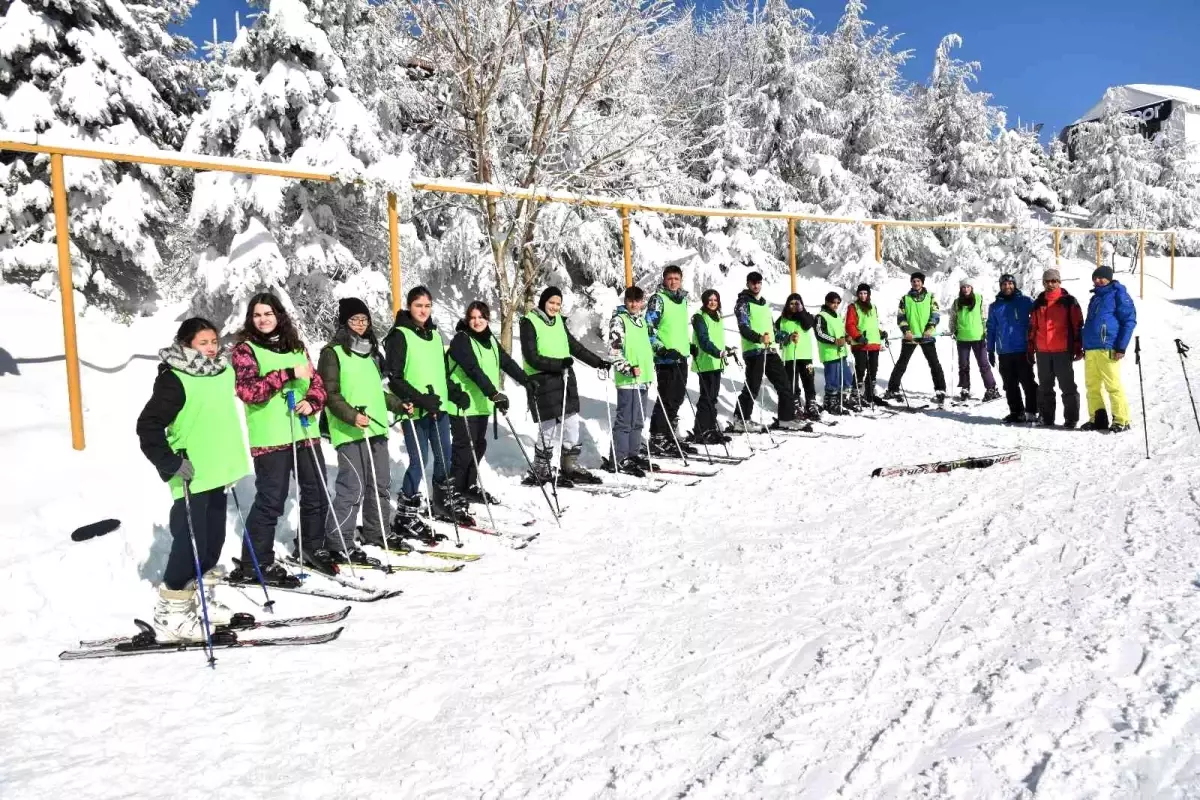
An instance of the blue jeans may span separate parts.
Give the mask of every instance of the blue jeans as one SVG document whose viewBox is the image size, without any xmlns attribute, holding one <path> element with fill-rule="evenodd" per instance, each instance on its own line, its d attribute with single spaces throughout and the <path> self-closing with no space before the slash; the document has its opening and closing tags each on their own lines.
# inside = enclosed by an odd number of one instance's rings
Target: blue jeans
<svg viewBox="0 0 1200 800">
<path fill-rule="evenodd" d="M 435 483 L 444 481 L 448 473 L 447 466 L 442 457 L 449 458 L 451 450 L 451 437 L 449 417 L 444 413 L 439 413 L 435 418 L 425 415 L 411 423 L 407 420 L 401 423 L 409 462 L 402 481 L 402 492 L 410 497 L 420 493 L 424 478 L 421 468 L 423 458 L 425 465 L 433 458 L 433 479 Z M 442 445 L 439 449 L 433 441 L 435 435 Z M 416 433 L 415 438 L 413 432 L 414 426 Z"/>
<path fill-rule="evenodd" d="M 835 361 L 823 362 L 825 388 L 826 392 L 842 391 L 852 389 L 855 385 L 854 376 L 847 359 L 843 358 Z"/>
<path fill-rule="evenodd" d="M 613 446 L 617 466 L 626 458 L 636 455 L 641 448 L 643 428 L 647 414 L 646 409 L 648 397 L 648 385 L 641 384 L 634 387 L 617 389 L 617 401 L 616 414 L 613 426 Z"/>
</svg>

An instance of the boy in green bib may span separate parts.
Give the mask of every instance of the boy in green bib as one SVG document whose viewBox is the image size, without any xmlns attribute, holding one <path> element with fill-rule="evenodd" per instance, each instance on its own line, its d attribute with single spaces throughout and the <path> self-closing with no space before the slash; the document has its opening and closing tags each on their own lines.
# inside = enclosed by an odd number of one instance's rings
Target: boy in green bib
<svg viewBox="0 0 1200 800">
<path fill-rule="evenodd" d="M 829 292 L 825 297 L 824 303 L 816 317 L 815 332 L 818 354 L 823 366 L 825 387 L 825 407 L 827 412 L 837 415 L 846 414 L 861 409 L 853 372 L 847 358 L 847 340 L 844 322 L 839 315 L 841 296 L 836 292 Z"/>
<path fill-rule="evenodd" d="M 929 366 L 934 389 L 934 403 L 941 406 L 945 398 L 946 384 L 936 347 L 936 330 L 940 320 L 940 309 L 936 298 L 924 287 L 925 275 L 918 271 L 910 275 L 911 290 L 900 299 L 897 315 L 897 322 L 902 334 L 901 353 L 890 376 L 884 400 L 904 400 L 901 392 L 902 380 L 910 360 L 919 346 Z"/>
<path fill-rule="evenodd" d="M 342 298 L 338 305 L 338 329 L 319 355 L 318 372 L 324 383 L 327 395 L 323 421 L 339 460 L 331 516 L 326 529 L 326 539 L 336 545 L 330 552 L 337 563 L 370 564 L 366 555 L 355 544 L 353 536 L 361 507 L 362 515 L 362 542 L 381 547 L 385 544 L 383 526 L 390 523 L 390 460 L 388 450 L 389 414 L 411 413 L 412 406 L 383 388 L 382 357 L 367 305 L 359 298 Z M 349 552 L 342 552 L 340 544 L 344 537 Z"/>
<path fill-rule="evenodd" d="M 170 488 L 174 500 L 169 519 L 172 540 L 153 618 L 156 631 L 163 640 L 185 641 L 205 638 L 195 586 L 196 573 L 190 535 L 194 534 L 204 585 L 207 610 L 211 625 L 229 624 L 231 611 L 213 597 L 214 571 L 220 557 L 226 534 L 226 488 L 250 473 L 250 463 L 242 430 L 241 413 L 234 391 L 234 372 L 222 351 L 216 326 L 199 316 L 182 322 L 172 345 L 159 351 L 161 360 L 152 395 L 139 416 L 136 428 L 141 450 Z M 185 499 L 184 486 L 190 495 L 190 510 Z"/>
<path fill-rule="evenodd" d="M 615 309 L 609 324 L 609 339 L 610 355 L 615 371 L 614 380 L 617 390 L 617 407 L 612 429 L 612 460 L 605 458 L 605 469 L 618 472 L 644 478 L 649 464 L 640 460 L 639 454 L 647 408 L 650 383 L 654 380 L 655 356 L 644 311 L 646 304 L 644 291 L 636 286 L 626 287 L 623 304 Z"/>
</svg>

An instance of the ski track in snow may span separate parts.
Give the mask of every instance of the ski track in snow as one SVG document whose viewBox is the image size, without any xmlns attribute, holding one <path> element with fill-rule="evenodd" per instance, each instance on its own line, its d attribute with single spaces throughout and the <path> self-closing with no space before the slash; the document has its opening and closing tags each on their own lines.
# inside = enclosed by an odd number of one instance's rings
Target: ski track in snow
<svg viewBox="0 0 1200 800">
<path fill-rule="evenodd" d="M 78 639 L 118 633 L 153 607 L 152 584 L 165 557 L 167 494 L 137 451 L 132 424 L 149 390 L 154 365 L 139 361 L 114 376 L 84 370 L 89 450 L 70 452 L 60 364 L 26 364 L 0 380 L 8 420 L 0 431 L 4 555 L 0 557 L 0 656 L 6 701 L 0 707 L 0 795 L 25 798 L 162 796 L 462 798 L 1196 797 L 1200 792 L 1200 665 L 1192 654 L 1200 629 L 1194 580 L 1200 521 L 1200 443 L 1171 339 L 1200 340 L 1198 312 L 1156 296 L 1139 303 L 1153 460 L 1145 459 L 1133 352 L 1122 370 L 1136 425 L 1120 437 L 998 426 L 1004 402 L 960 411 L 845 422 L 838 431 L 865 433 L 861 440 L 790 438 L 694 488 L 672 487 L 619 500 L 564 491 L 565 530 L 540 522 L 541 537 L 521 551 L 466 533 L 466 549 L 487 555 L 454 575 L 364 575 L 365 582 L 406 588 L 401 598 L 354 607 L 339 642 L 312 648 L 222 652 L 214 671 L 196 653 L 65 664 L 55 657 Z M 166 341 L 176 322 L 161 315 L 126 328 L 86 320 L 80 335 L 85 357 L 107 365 Z M 0 286 L 0 346 L 23 358 L 53 354 L 54 343 L 21 335 L 56 307 Z M 871 467 L 1002 451 L 1023 449 L 1019 463 L 944 474 L 869 480 Z M 523 512 L 546 517 L 540 492 L 515 486 L 518 455 L 503 440 L 493 445 L 506 493 Z M 70 529 L 109 515 L 123 519 L 122 529 L 90 542 L 71 544 Z M 280 616 L 328 610 L 337 603 L 276 593 Z M 928 372 L 917 358 L 905 378 L 908 389 L 928 390 Z M 1199 274 L 1177 292 L 1179 299 L 1200 296 Z M 603 390 L 584 370 L 582 391 L 602 400 Z M 253 610 L 239 592 L 223 595 L 241 610 Z M 1181 259 L 1180 276 L 1200 268 L 1200 260 Z M 1077 261 L 1063 270 L 1086 277 L 1091 267 Z M 608 439 L 589 421 L 590 446 Z"/>
</svg>

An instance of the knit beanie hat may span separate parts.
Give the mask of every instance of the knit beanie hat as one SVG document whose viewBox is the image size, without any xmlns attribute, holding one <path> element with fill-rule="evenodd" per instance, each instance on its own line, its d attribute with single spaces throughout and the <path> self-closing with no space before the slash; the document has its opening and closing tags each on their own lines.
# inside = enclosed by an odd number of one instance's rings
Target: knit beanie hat
<svg viewBox="0 0 1200 800">
<path fill-rule="evenodd" d="M 363 300 L 355 297 L 343 298 L 338 301 L 338 323 L 343 326 L 347 324 L 351 317 L 361 314 L 367 316 L 369 321 L 371 316 L 369 309 Z"/>
<path fill-rule="evenodd" d="M 541 294 L 539 298 L 538 305 L 540 310 L 545 311 L 548 300 L 555 296 L 562 297 L 562 292 L 558 287 L 552 286 L 548 286 Z"/>
<path fill-rule="evenodd" d="M 1058 269 L 1050 268 L 1043 271 L 1042 281 L 1052 280 L 1061 281 L 1061 275 Z"/>
<path fill-rule="evenodd" d="M 865 291 L 870 295 L 871 293 L 871 288 L 869 284 L 865 283 L 860 283 L 857 287 L 855 291 L 856 295 Z"/>
<path fill-rule="evenodd" d="M 965 279 L 960 281 L 960 289 L 965 288 L 972 288 L 973 290 L 973 285 L 971 281 Z"/>
<path fill-rule="evenodd" d="M 926 277 L 924 273 L 919 271 L 915 271 L 910 276 L 910 280 L 917 279 L 921 280 L 923 282 L 925 281 Z"/>
<path fill-rule="evenodd" d="M 1009 273 L 1005 273 L 1000 276 L 998 283 L 1002 285 L 1007 282 L 1012 282 L 1015 286 L 1016 282 L 1013 275 Z"/>
<path fill-rule="evenodd" d="M 1092 274 L 1092 279 L 1103 278 L 1112 281 L 1114 278 L 1114 270 L 1109 266 L 1100 266 Z"/>
</svg>

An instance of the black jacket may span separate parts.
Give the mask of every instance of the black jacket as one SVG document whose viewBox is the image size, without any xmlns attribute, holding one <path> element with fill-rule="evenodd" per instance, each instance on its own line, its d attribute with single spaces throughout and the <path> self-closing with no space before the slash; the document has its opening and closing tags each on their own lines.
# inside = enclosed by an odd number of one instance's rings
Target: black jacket
<svg viewBox="0 0 1200 800">
<path fill-rule="evenodd" d="M 427 393 L 427 387 L 414 387 L 403 378 L 407 354 L 406 338 L 396 330 L 391 330 L 385 339 L 385 358 L 384 363 L 389 387 L 393 394 L 402 399 L 414 398 Z M 394 327 L 402 327 L 414 332 L 422 339 L 428 341 L 440 336 L 432 319 L 428 320 L 424 327 L 419 328 L 407 310 L 401 310 L 397 315 Z M 452 402 L 457 398 L 464 402 L 464 407 L 469 401 L 465 394 L 448 382 L 448 397 L 443 399 Z"/>
<path fill-rule="evenodd" d="M 519 326 L 522 353 L 525 363 L 538 371 L 529 376 L 530 407 L 536 421 L 559 419 L 563 409 L 564 391 L 566 392 L 566 414 L 579 413 L 580 408 L 577 385 L 573 367 L 566 370 L 565 384 L 562 359 L 543 357 L 537 352 L 537 337 L 533 324 L 526 318 L 521 319 Z M 530 313 L 540 315 L 544 321 L 550 324 L 563 324 L 566 331 L 571 356 L 594 368 L 606 367 L 609 362 L 585 349 L 572 335 L 561 313 L 553 322 L 539 309 Z"/>
<path fill-rule="evenodd" d="M 500 369 L 523 387 L 527 387 L 529 382 L 523 370 L 500 345 L 488 327 L 481 333 L 476 333 L 470 329 L 465 321 L 460 320 L 456 328 L 456 333 L 449 346 L 448 356 L 455 364 L 451 372 L 451 376 L 456 371 L 460 373 L 459 380 L 463 377 L 477 385 L 486 397 L 491 398 L 499 391 L 499 387 L 495 386 L 480 366 L 471 343 L 472 339 L 482 347 L 488 350 L 495 348 L 498 352 Z"/>
<path fill-rule="evenodd" d="M 326 393 L 325 411 L 348 424 L 354 424 L 358 412 L 343 397 L 340 387 L 340 362 L 335 351 L 340 348 L 346 355 L 357 358 L 372 358 L 382 378 L 384 371 L 384 361 L 378 350 L 374 349 L 366 355 L 354 353 L 350 348 L 352 334 L 346 327 L 339 327 L 332 340 L 320 352 L 317 368 L 323 382 Z M 388 410 L 394 413 L 402 413 L 404 401 L 392 393 L 384 393 Z M 323 414 L 321 428 L 324 433 L 327 429 L 326 418 Z"/>
<path fill-rule="evenodd" d="M 169 480 L 178 469 L 183 459 L 170 448 L 166 432 L 185 405 L 185 393 L 182 383 L 167 364 L 160 363 L 150 398 L 137 419 L 136 430 L 141 451 L 154 467 L 164 481 Z"/>
</svg>

